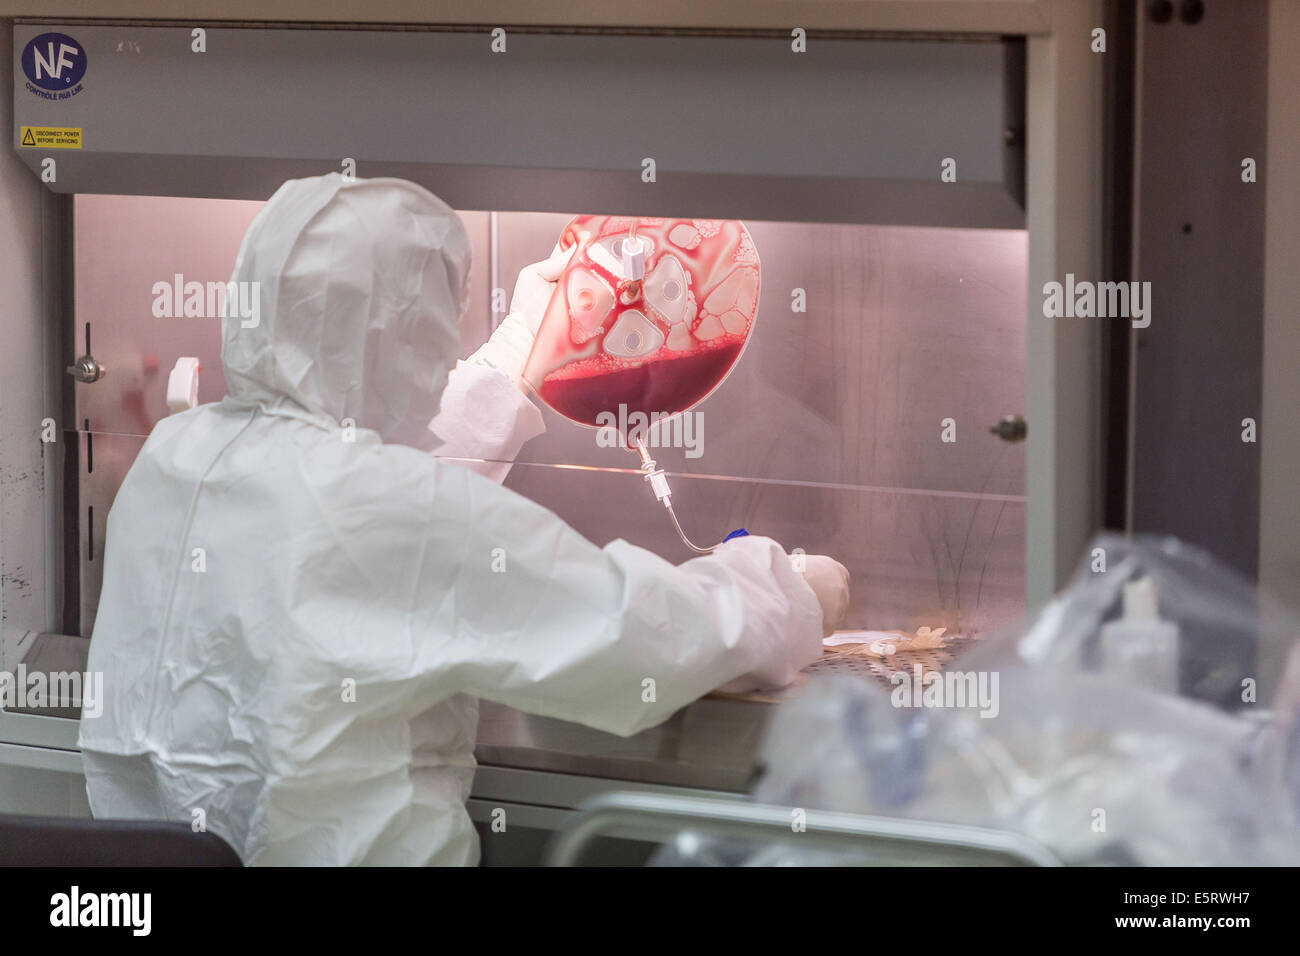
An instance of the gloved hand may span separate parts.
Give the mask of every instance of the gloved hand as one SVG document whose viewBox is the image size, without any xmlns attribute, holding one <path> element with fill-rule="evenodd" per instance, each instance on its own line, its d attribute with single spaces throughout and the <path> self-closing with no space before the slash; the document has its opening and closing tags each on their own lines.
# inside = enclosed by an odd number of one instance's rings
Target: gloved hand
<svg viewBox="0 0 1300 956">
<path fill-rule="evenodd" d="M 508 314 L 486 343 L 473 353 L 467 361 L 472 364 L 485 365 L 497 369 L 508 377 L 527 395 L 527 388 L 522 382 L 522 374 L 543 316 L 559 278 L 577 246 L 561 249 L 558 243 L 547 259 L 524 267 L 518 276 Z"/>
<path fill-rule="evenodd" d="M 562 250 L 558 242 L 547 259 L 527 266 L 521 270 L 517 280 L 510 305 L 510 314 L 523 317 L 532 333 L 536 333 L 557 282 L 577 248 L 574 244 Z"/>
<path fill-rule="evenodd" d="M 842 624 L 849 608 L 849 573 L 843 565 L 828 556 L 820 555 L 805 555 L 803 575 L 807 584 L 811 587 L 821 606 L 823 618 L 823 635 L 828 636 Z"/>
</svg>

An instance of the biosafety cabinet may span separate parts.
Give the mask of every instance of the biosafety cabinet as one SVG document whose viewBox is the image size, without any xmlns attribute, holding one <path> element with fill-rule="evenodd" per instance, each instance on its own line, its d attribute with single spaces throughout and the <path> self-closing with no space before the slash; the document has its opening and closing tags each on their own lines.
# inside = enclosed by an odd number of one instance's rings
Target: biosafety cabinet
<svg viewBox="0 0 1300 956">
<path fill-rule="evenodd" d="M 286 179 L 334 171 L 363 177 L 400 176 L 422 184 L 460 211 L 473 240 L 473 291 L 460 331 L 466 356 L 499 324 L 520 267 L 545 257 L 574 213 L 744 220 L 763 264 L 761 294 L 752 339 L 728 380 L 700 406 L 698 441 L 656 450 L 686 529 L 712 541 L 739 527 L 844 561 L 854 576 L 849 628 L 949 627 L 974 640 L 1046 598 L 1073 568 L 1098 516 L 1100 325 L 1044 319 L 1036 288 L 1069 272 L 1093 274 L 1098 260 L 1101 68 L 1079 39 L 1098 18 L 1100 3 L 856 3 L 801 6 L 794 22 L 775 4 L 728 4 L 671 16 L 632 4 L 608 4 L 579 24 L 558 5 L 503 8 L 500 25 L 482 9 L 439 24 L 294 22 L 245 23 L 18 20 L 10 30 L 13 148 L 0 163 L 8 209 L 2 434 L 4 666 L 79 671 L 96 616 L 107 516 L 117 489 L 154 424 L 168 413 L 168 379 L 207 403 L 223 396 L 219 323 L 205 293 L 228 279 L 241 236 L 268 196 Z M 768 704 L 707 697 L 656 729 L 626 740 L 484 704 L 472 812 L 482 822 L 499 806 L 511 814 L 513 841 L 484 839 L 484 859 L 523 859 L 582 797 L 607 789 L 743 791 Z M 630 455 L 547 410 L 547 433 L 526 446 L 507 484 L 552 509 L 597 543 L 622 537 L 678 562 L 689 558 Z M 14 706 L 0 715 L 0 809 L 86 813 L 73 708 L 53 716 Z"/>
</svg>

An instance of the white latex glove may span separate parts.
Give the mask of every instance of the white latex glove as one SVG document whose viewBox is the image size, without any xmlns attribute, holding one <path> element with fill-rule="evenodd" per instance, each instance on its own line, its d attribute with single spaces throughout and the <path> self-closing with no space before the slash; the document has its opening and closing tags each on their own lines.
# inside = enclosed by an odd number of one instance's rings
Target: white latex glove
<svg viewBox="0 0 1300 956">
<path fill-rule="evenodd" d="M 522 316 L 530 331 L 535 334 L 560 276 L 578 247 L 575 243 L 567 249 L 561 249 L 558 242 L 547 259 L 524 267 L 519 273 L 510 304 L 510 315 Z"/>
<path fill-rule="evenodd" d="M 803 577 L 816 596 L 822 609 L 824 637 L 831 635 L 843 622 L 848 610 L 850 594 L 849 587 L 850 576 L 846 568 L 837 561 L 825 555 L 805 555 Z"/>
<path fill-rule="evenodd" d="M 543 316 L 561 274 L 577 248 L 576 244 L 563 251 L 557 244 L 548 258 L 524 267 L 518 276 L 508 314 L 486 342 L 466 360 L 471 364 L 490 366 L 502 372 L 526 393 L 528 389 L 522 383 L 522 374 Z"/>
</svg>

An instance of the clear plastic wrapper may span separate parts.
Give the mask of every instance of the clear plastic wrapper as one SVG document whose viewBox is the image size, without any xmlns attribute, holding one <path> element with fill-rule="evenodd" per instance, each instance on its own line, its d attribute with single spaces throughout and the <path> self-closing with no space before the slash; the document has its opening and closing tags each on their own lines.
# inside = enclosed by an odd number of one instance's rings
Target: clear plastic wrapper
<svg viewBox="0 0 1300 956">
<path fill-rule="evenodd" d="M 763 803 L 992 827 L 1028 835 L 1071 865 L 1297 865 L 1300 857 L 1300 672 L 1296 618 L 1260 595 L 1251 583 L 1201 551 L 1170 539 L 1102 535 L 1095 540 L 1070 585 L 1027 625 L 984 639 L 920 694 L 901 676 L 893 687 L 840 677 L 814 683 L 776 712 L 762 748 L 765 771 L 752 796 Z M 723 846 L 695 840 L 661 854 L 660 862 L 826 863 L 827 857 L 792 848 Z"/>
</svg>

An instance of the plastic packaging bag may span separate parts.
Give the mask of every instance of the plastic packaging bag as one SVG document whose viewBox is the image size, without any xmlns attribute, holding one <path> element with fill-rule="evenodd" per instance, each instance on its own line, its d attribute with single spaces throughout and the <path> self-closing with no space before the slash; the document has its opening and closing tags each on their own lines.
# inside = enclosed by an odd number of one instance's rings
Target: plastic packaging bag
<svg viewBox="0 0 1300 956">
<path fill-rule="evenodd" d="M 778 709 L 762 747 L 766 770 L 753 795 L 759 802 L 993 827 L 1025 834 L 1070 864 L 1195 865 L 1297 865 L 1300 857 L 1300 667 L 1295 618 L 1266 600 L 1244 579 L 1203 552 L 1172 539 L 1097 537 L 1071 584 L 1028 625 L 988 638 L 952 665 L 924 702 L 907 676 L 896 675 L 895 688 L 841 677 L 810 683 L 803 695 Z M 1167 648 L 1174 632 L 1179 692 L 1152 684 L 1126 666 L 1129 656 L 1101 653 L 1103 643 L 1152 641 L 1152 647 Z M 823 858 L 786 849 L 762 854 L 763 862 L 825 862 Z M 1125 616 L 1127 586 L 1129 613 L 1154 593 L 1158 619 Z M 968 693 L 978 685 L 993 693 Z"/>
</svg>

